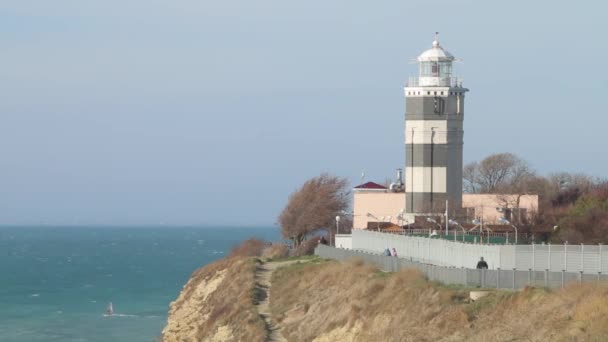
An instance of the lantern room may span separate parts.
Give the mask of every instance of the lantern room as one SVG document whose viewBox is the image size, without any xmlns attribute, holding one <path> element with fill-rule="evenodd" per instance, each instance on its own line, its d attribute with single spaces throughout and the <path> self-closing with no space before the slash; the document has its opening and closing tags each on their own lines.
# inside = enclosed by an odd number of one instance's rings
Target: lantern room
<svg viewBox="0 0 608 342">
<path fill-rule="evenodd" d="M 453 55 L 452 55 L 441 47 L 436 33 L 435 39 L 432 44 L 432 48 L 425 51 L 420 55 L 418 56 L 417 60 L 419 63 L 419 77 L 417 86 L 439 86 L 443 87 L 448 86 L 453 86 L 452 77 L 452 64 L 455 59 Z"/>
</svg>

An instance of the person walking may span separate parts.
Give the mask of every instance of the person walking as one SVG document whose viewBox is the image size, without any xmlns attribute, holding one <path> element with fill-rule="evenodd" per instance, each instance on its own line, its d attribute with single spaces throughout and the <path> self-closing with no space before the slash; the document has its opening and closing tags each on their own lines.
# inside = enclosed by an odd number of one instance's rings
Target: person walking
<svg viewBox="0 0 608 342">
<path fill-rule="evenodd" d="M 477 264 L 476 268 L 479 269 L 488 269 L 488 265 L 486 261 L 485 261 L 483 257 L 480 257 L 480 259 L 478 263 Z"/>
</svg>

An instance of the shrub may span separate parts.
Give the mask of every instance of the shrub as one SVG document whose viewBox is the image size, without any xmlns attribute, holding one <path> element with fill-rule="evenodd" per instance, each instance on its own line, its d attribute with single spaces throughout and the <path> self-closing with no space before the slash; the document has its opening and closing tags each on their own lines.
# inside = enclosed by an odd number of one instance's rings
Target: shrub
<svg viewBox="0 0 608 342">
<path fill-rule="evenodd" d="M 290 255 L 292 256 L 296 256 L 313 255 L 314 251 L 317 246 L 319 242 L 319 238 L 313 238 L 306 240 L 303 242 L 296 248 L 290 251 Z"/>
<path fill-rule="evenodd" d="M 252 238 L 243 242 L 242 244 L 235 247 L 231 249 L 230 257 L 258 257 L 262 256 L 263 251 L 268 245 L 268 243 L 258 239 Z"/>
</svg>

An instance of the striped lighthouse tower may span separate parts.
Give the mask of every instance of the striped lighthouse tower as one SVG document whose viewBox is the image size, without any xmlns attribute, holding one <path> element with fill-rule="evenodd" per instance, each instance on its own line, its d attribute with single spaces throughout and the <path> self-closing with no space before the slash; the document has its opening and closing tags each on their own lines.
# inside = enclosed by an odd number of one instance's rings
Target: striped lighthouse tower
<svg viewBox="0 0 608 342">
<path fill-rule="evenodd" d="M 462 86 L 462 82 L 452 75 L 452 63 L 456 59 L 439 44 L 437 33 L 431 48 L 423 52 L 417 59 L 419 66 L 419 76 L 410 78 L 404 90 L 406 99 L 405 130 L 406 160 L 406 213 L 411 215 L 444 213 L 446 209 L 446 200 L 449 200 L 449 208 L 460 209 L 462 205 L 463 132 L 464 104 L 464 95 L 469 90 Z"/>
</svg>

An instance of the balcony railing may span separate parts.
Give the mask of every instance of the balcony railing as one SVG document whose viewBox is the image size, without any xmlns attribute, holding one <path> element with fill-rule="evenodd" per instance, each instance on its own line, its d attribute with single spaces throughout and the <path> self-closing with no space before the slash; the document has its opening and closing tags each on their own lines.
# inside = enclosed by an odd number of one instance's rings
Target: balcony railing
<svg viewBox="0 0 608 342">
<path fill-rule="evenodd" d="M 410 77 L 407 83 L 406 87 L 423 87 L 427 86 L 448 87 L 462 87 L 463 79 L 458 77 Z"/>
</svg>

